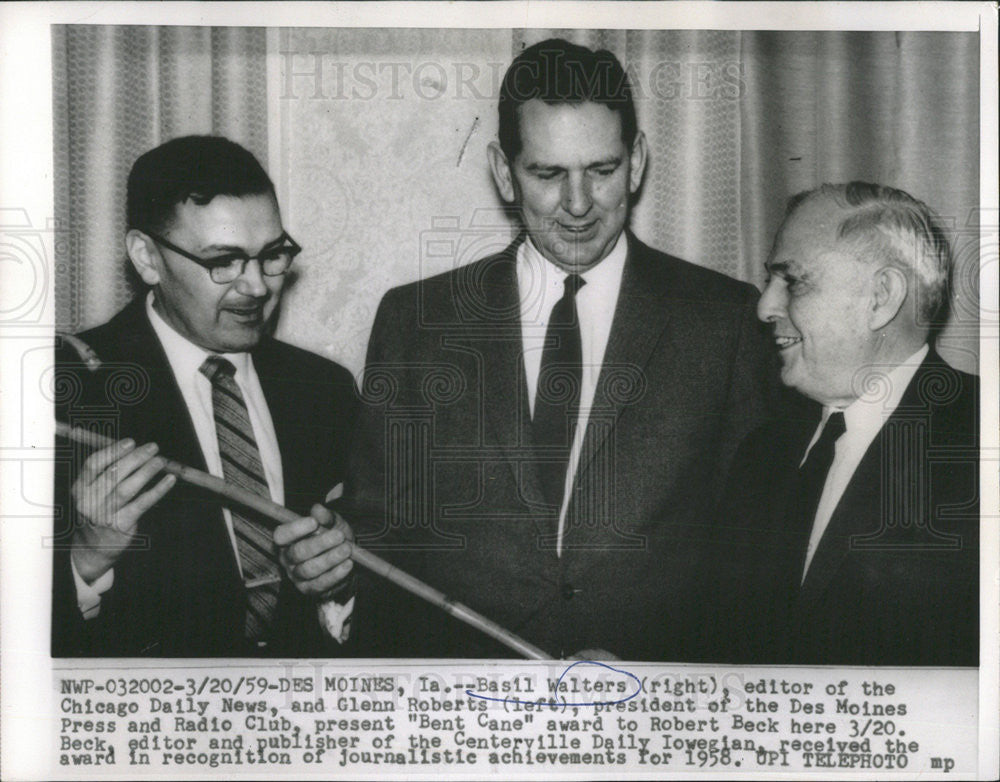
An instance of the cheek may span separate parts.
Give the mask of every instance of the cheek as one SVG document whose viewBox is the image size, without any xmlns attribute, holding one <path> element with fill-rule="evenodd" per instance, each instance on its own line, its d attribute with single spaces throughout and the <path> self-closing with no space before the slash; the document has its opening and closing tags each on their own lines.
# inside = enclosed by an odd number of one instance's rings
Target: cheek
<svg viewBox="0 0 1000 782">
<path fill-rule="evenodd" d="M 606 182 L 601 182 L 594 186 L 594 199 L 607 213 L 622 212 L 627 208 L 629 193 L 627 177 L 623 177 Z"/>
<path fill-rule="evenodd" d="M 518 203 L 525 217 L 536 217 L 546 215 L 559 204 L 559 187 L 536 180 L 529 180 L 519 183 L 516 191 Z"/>
<path fill-rule="evenodd" d="M 265 306 L 268 312 L 272 311 L 276 307 L 281 296 L 285 279 L 284 277 L 277 277 L 275 278 L 265 278 L 265 283 L 269 290 L 270 294 L 269 299 Z"/>
<path fill-rule="evenodd" d="M 216 321 L 221 298 L 225 291 L 224 287 L 220 286 L 222 293 L 207 288 L 201 281 L 177 275 L 172 278 L 172 297 L 175 303 L 175 308 L 181 311 L 186 320 L 198 324 L 210 323 Z"/>
<path fill-rule="evenodd" d="M 536 185 L 523 191 L 522 208 L 525 213 L 531 216 L 544 217 L 552 215 L 559 207 L 561 200 L 560 192 L 558 186 Z"/>
</svg>

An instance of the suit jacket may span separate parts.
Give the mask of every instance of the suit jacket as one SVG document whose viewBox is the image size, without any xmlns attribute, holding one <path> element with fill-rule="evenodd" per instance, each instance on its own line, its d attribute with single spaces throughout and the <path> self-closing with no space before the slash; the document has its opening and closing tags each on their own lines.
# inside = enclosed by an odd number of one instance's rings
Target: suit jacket
<svg viewBox="0 0 1000 782">
<path fill-rule="evenodd" d="M 56 519 L 52 642 L 54 656 L 170 656 L 323 655 L 343 653 L 319 626 L 315 602 L 302 596 L 288 580 L 283 581 L 269 645 L 264 649 L 248 646 L 243 637 L 245 598 L 234 552 L 218 500 L 180 482 L 141 519 L 133 546 L 115 564 L 113 588 L 103 595 L 99 617 L 84 622 L 79 611 L 69 561 L 69 544 L 76 518 L 69 490 L 87 452 L 59 443 L 56 470 Z M 203 470 L 205 463 L 187 407 L 139 297 L 107 323 L 80 335 L 104 363 L 95 374 L 85 369 L 77 353 L 67 347 L 57 351 L 57 416 L 68 423 L 95 429 L 116 439 L 128 436 L 140 444 L 157 442 L 163 455 Z M 303 515 L 342 479 L 355 400 L 352 376 L 343 368 L 313 354 L 266 337 L 251 354 L 273 422 L 281 457 L 286 506 Z"/>
<path fill-rule="evenodd" d="M 804 579 L 801 575 L 811 528 L 790 515 L 798 466 L 818 423 L 818 416 L 767 425 L 746 440 L 735 460 L 720 526 L 731 548 L 726 557 L 725 613 L 713 623 L 734 640 L 725 661 L 844 665 L 977 665 L 978 656 L 978 379 L 949 367 L 931 350 L 862 459 L 836 507 Z"/>
<path fill-rule="evenodd" d="M 352 451 L 348 499 L 362 542 L 413 574 L 558 657 L 587 648 L 604 648 L 626 659 L 681 660 L 688 653 L 689 629 L 699 616 L 702 579 L 696 561 L 726 467 L 740 440 L 761 420 L 772 385 L 768 345 L 754 316 L 757 293 L 753 287 L 655 251 L 631 236 L 619 296 L 569 509 L 563 555 L 556 556 L 557 509 L 545 505 L 536 469 L 523 360 L 515 260 L 520 238 L 500 254 L 386 293 L 377 314 L 368 352 L 361 412 Z M 411 657 L 509 657 L 507 648 L 385 584 L 371 584 L 370 594 L 380 599 L 366 611 L 359 637 L 365 655 Z"/>
</svg>

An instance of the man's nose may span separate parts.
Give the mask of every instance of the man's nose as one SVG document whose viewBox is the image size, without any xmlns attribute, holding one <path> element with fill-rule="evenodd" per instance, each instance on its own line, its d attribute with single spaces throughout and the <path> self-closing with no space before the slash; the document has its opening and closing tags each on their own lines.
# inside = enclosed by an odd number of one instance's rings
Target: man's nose
<svg viewBox="0 0 1000 782">
<path fill-rule="evenodd" d="M 243 271 L 235 282 L 236 289 L 240 294 L 251 297 L 259 298 L 267 294 L 268 290 L 264 280 L 260 261 L 256 259 L 250 259 L 245 263 Z"/>
<path fill-rule="evenodd" d="M 588 213 L 593 203 L 589 181 L 584 173 L 579 174 L 571 173 L 567 178 L 564 185 L 563 199 L 563 210 L 575 217 L 582 217 Z"/>
<path fill-rule="evenodd" d="M 768 282 L 758 302 L 757 309 L 758 320 L 768 323 L 777 321 L 786 315 L 786 295 L 779 279 L 775 277 Z"/>
</svg>

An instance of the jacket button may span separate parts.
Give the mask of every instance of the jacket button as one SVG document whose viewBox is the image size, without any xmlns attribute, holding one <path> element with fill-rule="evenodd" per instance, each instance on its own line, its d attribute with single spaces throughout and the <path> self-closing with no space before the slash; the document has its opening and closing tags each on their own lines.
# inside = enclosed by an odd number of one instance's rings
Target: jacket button
<svg viewBox="0 0 1000 782">
<path fill-rule="evenodd" d="M 561 592 L 563 599 L 567 600 L 571 600 L 574 596 L 576 591 L 572 585 L 572 584 L 567 583 L 562 586 Z"/>
</svg>

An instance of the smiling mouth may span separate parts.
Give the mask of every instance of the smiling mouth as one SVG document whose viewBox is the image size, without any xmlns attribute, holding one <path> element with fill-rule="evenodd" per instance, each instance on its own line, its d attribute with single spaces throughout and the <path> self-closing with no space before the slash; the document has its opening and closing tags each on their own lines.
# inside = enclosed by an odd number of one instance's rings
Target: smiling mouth
<svg viewBox="0 0 1000 782">
<path fill-rule="evenodd" d="M 261 320 L 263 316 L 263 307 L 256 306 L 254 307 L 241 308 L 233 307 L 227 308 L 227 312 L 241 320 L 248 321 L 252 321 Z"/>
<path fill-rule="evenodd" d="M 587 234 L 589 232 L 597 225 L 596 220 L 582 225 L 570 225 L 562 223 L 559 223 L 560 228 L 567 234 L 578 236 Z"/>
<path fill-rule="evenodd" d="M 803 341 L 801 337 L 785 336 L 776 336 L 775 341 L 776 345 L 779 350 L 784 350 Z"/>
</svg>

